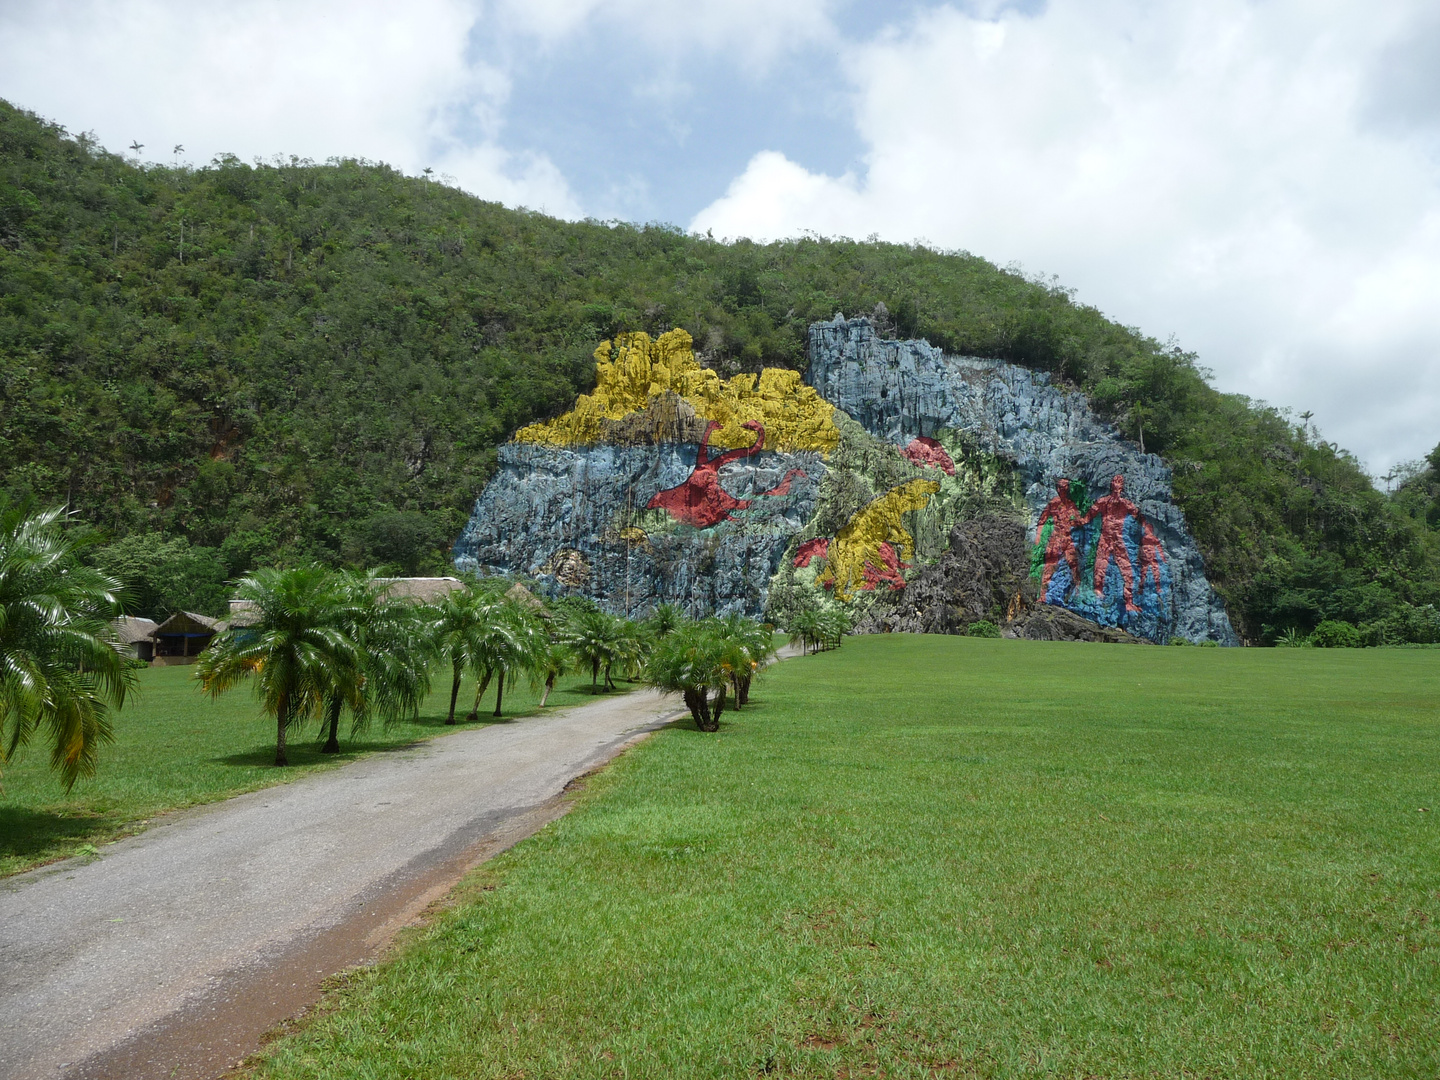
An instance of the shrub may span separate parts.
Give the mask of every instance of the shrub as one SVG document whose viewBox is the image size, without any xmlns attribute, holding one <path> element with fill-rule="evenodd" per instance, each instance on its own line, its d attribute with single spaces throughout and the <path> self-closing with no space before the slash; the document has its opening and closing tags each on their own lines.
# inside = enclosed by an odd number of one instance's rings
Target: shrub
<svg viewBox="0 0 1440 1080">
<path fill-rule="evenodd" d="M 979 620 L 969 624 L 967 630 L 968 636 L 982 638 L 999 638 L 1001 634 L 1000 629 L 995 623 L 988 620 Z"/>
<path fill-rule="evenodd" d="M 1360 635 L 1356 627 L 1347 622 L 1339 620 L 1325 620 L 1318 625 L 1309 637 L 1308 644 L 1323 648 L 1357 648 L 1361 646 Z"/>
</svg>

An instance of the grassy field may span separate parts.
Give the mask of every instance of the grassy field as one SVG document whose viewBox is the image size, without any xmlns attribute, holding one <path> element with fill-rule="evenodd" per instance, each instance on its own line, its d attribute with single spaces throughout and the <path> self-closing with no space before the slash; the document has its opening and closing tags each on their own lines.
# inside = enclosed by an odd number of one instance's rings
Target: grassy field
<svg viewBox="0 0 1440 1080">
<path fill-rule="evenodd" d="M 448 677 L 433 693 L 417 722 L 397 724 L 388 731 L 376 723 L 356 740 L 348 739 L 348 718 L 342 720 L 341 755 L 321 755 L 315 726 L 291 734 L 288 769 L 274 768 L 275 724 L 261 713 L 249 689 L 242 687 L 214 702 L 199 692 L 190 667 L 151 668 L 140 672 L 140 693 L 115 717 L 116 743 L 102 748 L 99 776 L 78 782 L 69 796 L 48 766 L 48 750 L 38 741 L 0 777 L 0 876 L 85 850 L 143 827 L 147 819 L 163 811 L 218 800 L 349 761 L 362 754 L 458 730 L 444 725 L 449 693 Z M 534 714 L 538 698 L 523 682 L 504 694 L 505 717 Z M 588 682 L 566 680 L 550 697 L 546 709 L 590 701 Z M 462 719 L 473 700 L 474 683 L 467 679 L 460 698 Z M 480 721 L 490 722 L 494 690 L 488 691 Z"/>
<path fill-rule="evenodd" d="M 852 639 L 838 652 L 784 663 L 757 686 L 756 704 L 709 737 L 682 726 L 664 731 L 592 781 L 577 811 L 466 880 L 458 904 L 381 967 L 351 976 L 308 1029 L 275 1044 L 260 1073 L 271 1078 L 494 1077 L 1434 1077 L 1440 1074 L 1440 663 L 1433 652 L 1183 649 L 893 636 Z"/>
</svg>

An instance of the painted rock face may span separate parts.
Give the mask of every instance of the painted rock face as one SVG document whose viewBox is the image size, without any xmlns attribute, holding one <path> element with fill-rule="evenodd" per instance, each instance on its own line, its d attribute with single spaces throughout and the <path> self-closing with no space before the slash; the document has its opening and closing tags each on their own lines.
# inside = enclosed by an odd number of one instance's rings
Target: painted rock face
<svg viewBox="0 0 1440 1080">
<path fill-rule="evenodd" d="M 1151 640 L 1236 640 L 1170 492 L 1170 474 L 1158 457 L 1141 454 L 1093 414 L 1082 396 L 1052 388 L 1045 376 L 1013 365 L 944 355 L 924 342 L 879 340 L 865 320 L 836 319 L 810 328 L 810 364 L 803 382 L 794 371 L 772 369 L 725 379 L 697 364 L 686 332 L 624 335 L 597 350 L 597 389 L 560 418 L 523 429 L 500 451 L 498 468 L 455 548 L 456 566 L 532 576 L 543 590 L 588 595 L 609 609 L 637 614 L 664 600 L 695 614 L 737 611 L 779 619 L 796 603 L 844 604 L 858 623 L 889 626 L 887 611 L 908 604 L 915 623 L 940 625 L 918 608 L 948 602 L 935 582 L 959 586 L 938 570 L 957 526 L 980 515 L 1010 517 L 1031 539 L 1029 590 L 1038 601 Z M 1004 622 L 1023 607 L 1021 592 L 995 600 L 994 620 Z M 921 574 L 926 588 L 906 597 Z"/>
</svg>

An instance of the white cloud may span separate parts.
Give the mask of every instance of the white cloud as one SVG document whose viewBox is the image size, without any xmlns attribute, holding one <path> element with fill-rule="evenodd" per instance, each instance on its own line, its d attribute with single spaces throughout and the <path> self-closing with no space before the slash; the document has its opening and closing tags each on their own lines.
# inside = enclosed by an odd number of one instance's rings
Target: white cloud
<svg viewBox="0 0 1440 1080">
<path fill-rule="evenodd" d="M 0 95 L 77 129 L 94 129 L 104 145 L 117 152 L 138 139 L 148 160 L 170 160 L 174 144 L 184 144 L 184 159 L 202 163 L 225 151 L 246 159 L 291 153 L 318 160 L 337 155 L 382 160 L 414 174 L 427 166 L 457 177 L 462 186 L 480 196 L 578 216 L 578 206 L 555 167 L 539 156 L 511 156 L 497 143 L 510 82 L 505 71 L 467 54 L 477 9 L 462 0 L 411 0 L 402 6 L 374 0 L 313 0 L 307 3 L 241 0 L 223 5 L 147 0 L 7 7 L 0 15 Z"/>
<path fill-rule="evenodd" d="M 1433 313 L 1440 288 L 1440 173 L 1425 124 L 1374 124 L 1376 67 L 1390 62 L 1422 12 L 1420 3 L 1193 0 L 1158 6 L 1135 0 L 1055 0 L 1038 17 L 1005 14 L 990 22 L 943 9 L 875 42 L 852 47 L 842 61 L 855 80 L 858 128 L 869 146 L 863 177 L 815 175 L 775 153 L 759 153 L 722 198 L 696 216 L 691 227 L 727 236 L 778 237 L 806 230 L 906 240 L 919 237 L 1060 276 L 1108 314 L 1199 351 L 1223 387 L 1315 412 L 1328 437 L 1350 446 L 1379 471 L 1440 441 L 1440 326 Z"/>
<path fill-rule="evenodd" d="M 762 70 L 782 54 L 805 42 L 835 37 L 830 14 L 836 0 L 688 0 L 683 4 L 668 0 L 501 0 L 497 7 L 505 22 L 544 40 L 554 41 L 601 26 L 620 27 L 626 36 L 645 48 L 616 55 L 613 69 L 596 73 L 597 78 L 648 79 L 647 69 L 681 62 L 682 56 L 668 54 L 697 51 L 728 54 L 739 66 Z"/>
</svg>

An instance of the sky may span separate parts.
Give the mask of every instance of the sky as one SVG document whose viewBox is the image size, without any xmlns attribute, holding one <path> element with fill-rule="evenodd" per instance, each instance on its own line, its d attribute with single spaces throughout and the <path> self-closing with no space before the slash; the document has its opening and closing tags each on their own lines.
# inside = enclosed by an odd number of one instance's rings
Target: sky
<svg viewBox="0 0 1440 1080">
<path fill-rule="evenodd" d="M 410 0 L 406 4 L 321 0 L 0 0 L 0 96 L 130 155 L 202 165 L 219 155 L 371 158 L 417 174 L 425 168 L 475 195 L 564 217 L 662 221 L 725 238 L 775 239 L 811 232 L 963 249 L 1075 290 L 1076 300 L 1196 354 L 1219 388 L 1312 415 L 1324 438 L 1354 452 L 1377 479 L 1440 444 L 1440 13 L 1434 0 L 1028 0 Z"/>
</svg>

